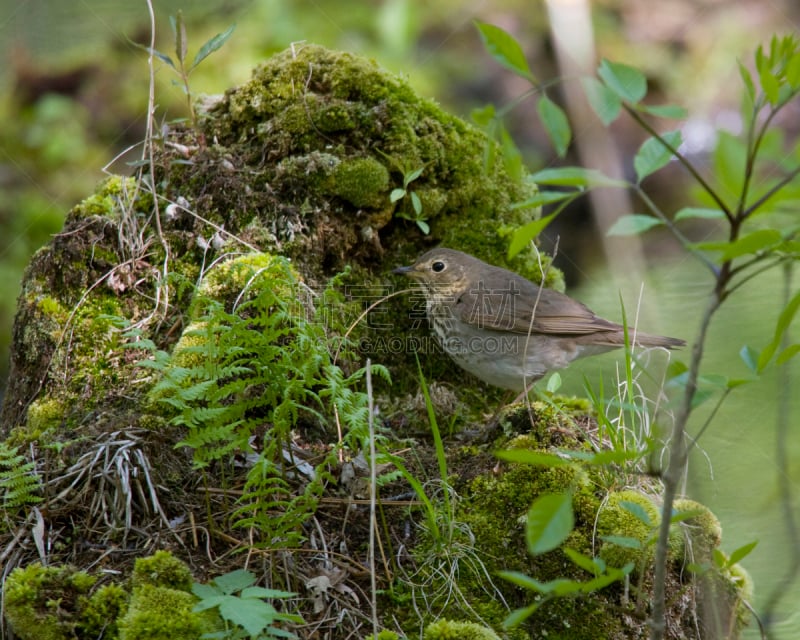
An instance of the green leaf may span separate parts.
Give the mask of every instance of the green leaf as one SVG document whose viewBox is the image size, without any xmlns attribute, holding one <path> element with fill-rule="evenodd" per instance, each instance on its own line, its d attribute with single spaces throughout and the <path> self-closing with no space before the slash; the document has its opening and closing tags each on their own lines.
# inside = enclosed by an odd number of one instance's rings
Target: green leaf
<svg viewBox="0 0 800 640">
<path fill-rule="evenodd" d="M 777 321 L 773 338 L 764 348 L 760 353 L 757 364 L 757 372 L 761 373 L 766 367 L 779 347 L 784 334 L 795 317 L 800 306 L 800 291 L 794 295 L 781 312 Z"/>
<path fill-rule="evenodd" d="M 489 104 L 481 108 L 476 108 L 471 111 L 470 116 L 474 123 L 481 127 L 485 127 L 491 123 L 494 120 L 496 113 L 494 105 Z"/>
<path fill-rule="evenodd" d="M 428 235 L 430 232 L 430 227 L 428 223 L 426 221 L 422 220 L 416 220 L 416 223 L 418 227 L 423 233 L 423 234 Z"/>
<path fill-rule="evenodd" d="M 786 80 L 792 89 L 795 90 L 800 89 L 800 53 L 795 52 L 790 59 L 786 67 Z"/>
<path fill-rule="evenodd" d="M 743 64 L 742 62 L 737 60 L 739 72 L 751 103 L 755 103 L 755 86 L 749 71 Z"/>
<path fill-rule="evenodd" d="M 796 343 L 789 346 L 781 352 L 778 356 L 776 360 L 776 365 L 781 365 L 800 353 L 800 344 Z"/>
<path fill-rule="evenodd" d="M 189 70 L 190 71 L 195 68 L 198 64 L 212 53 L 222 47 L 229 38 L 237 25 L 232 25 L 225 31 L 216 35 L 207 41 L 201 48 L 196 55 Z"/>
<path fill-rule="evenodd" d="M 651 137 L 641 145 L 634 159 L 634 166 L 637 177 L 637 183 L 640 183 L 644 178 L 653 173 L 667 164 L 673 156 L 672 152 L 657 138 Z M 680 131 L 666 132 L 661 136 L 666 143 L 670 145 L 673 149 L 677 149 L 681 142 L 681 135 Z"/>
<path fill-rule="evenodd" d="M 752 552 L 759 542 L 756 540 L 738 548 L 731 553 L 727 564 L 731 565 L 735 564 L 739 562 Z"/>
<path fill-rule="evenodd" d="M 721 209 L 715 208 L 689 207 L 684 207 L 677 212 L 674 217 L 675 221 L 694 218 L 701 219 L 725 219 L 725 214 Z"/>
<path fill-rule="evenodd" d="M 514 230 L 509 247 L 508 254 L 509 259 L 521 251 L 546 228 L 549 223 L 556 217 L 557 213 L 554 213 L 539 219 L 534 220 Z"/>
<path fill-rule="evenodd" d="M 490 55 L 499 63 L 513 72 L 532 82 L 536 81 L 530 70 L 521 47 L 514 37 L 499 27 L 486 23 L 476 21 L 475 24 L 478 29 L 485 46 Z"/>
<path fill-rule="evenodd" d="M 653 526 L 654 524 L 651 519 L 650 515 L 644 507 L 644 506 L 636 502 L 621 500 L 619 503 L 620 506 L 633 515 L 647 526 Z"/>
<path fill-rule="evenodd" d="M 223 593 L 228 595 L 241 590 L 254 584 L 256 580 L 255 574 L 247 570 L 240 569 L 215 577 L 213 582 Z"/>
<path fill-rule="evenodd" d="M 546 204 L 551 204 L 571 198 L 575 198 L 581 192 L 567 191 L 543 191 L 526 200 L 511 204 L 510 207 L 512 210 L 539 207 Z"/>
<path fill-rule="evenodd" d="M 531 465 L 535 466 L 554 467 L 561 467 L 569 464 L 569 461 L 562 458 L 557 455 L 550 453 L 528 449 L 509 449 L 495 451 L 496 456 L 504 461 Z"/>
<path fill-rule="evenodd" d="M 574 523 L 574 515 L 572 507 L 572 496 L 569 492 L 558 494 L 546 494 L 536 499 L 528 511 L 526 527 L 526 539 L 529 552 L 535 556 L 557 548 L 566 538 L 572 530 Z"/>
<path fill-rule="evenodd" d="M 591 593 L 622 579 L 634 569 L 634 563 L 628 563 L 621 570 L 615 569 L 610 569 L 607 575 L 601 575 L 585 583 L 583 583 L 581 591 L 584 593 Z"/>
<path fill-rule="evenodd" d="M 559 450 L 559 452 L 572 459 L 580 460 L 586 464 L 597 465 L 620 464 L 628 461 L 637 459 L 641 456 L 640 452 L 633 449 L 623 450 L 613 450 L 609 449 L 596 452 L 588 451 L 566 450 Z"/>
<path fill-rule="evenodd" d="M 509 176 L 516 181 L 522 181 L 527 172 L 522 155 L 514 141 L 512 136 L 504 126 L 499 126 L 499 137 L 501 145 L 503 164 Z"/>
<path fill-rule="evenodd" d="M 647 93 L 647 82 L 645 76 L 638 70 L 630 66 L 603 59 L 598 69 L 598 74 L 608 87 L 621 98 L 631 103 L 638 103 Z"/>
<path fill-rule="evenodd" d="M 276 609 L 270 604 L 261 600 L 253 599 L 243 599 L 231 596 L 221 603 L 219 607 L 220 614 L 223 618 L 231 621 L 244 628 L 250 636 L 256 637 L 276 619 L 277 613 Z"/>
<path fill-rule="evenodd" d="M 713 172 L 721 187 L 722 196 L 734 197 L 742 193 L 743 179 L 747 155 L 746 145 L 737 137 L 727 131 L 721 130 L 717 132 L 717 143 L 712 154 Z"/>
<path fill-rule="evenodd" d="M 628 183 L 625 181 L 611 178 L 596 170 L 579 167 L 560 167 L 544 169 L 530 176 L 530 180 L 538 184 L 548 184 L 564 186 L 597 187 L 595 186 L 621 187 L 627 187 Z"/>
<path fill-rule="evenodd" d="M 782 239 L 781 233 L 776 229 L 761 229 L 743 236 L 732 242 L 718 242 L 698 243 L 693 246 L 699 249 L 709 251 L 717 251 L 721 252 L 720 260 L 724 262 L 730 260 L 746 255 L 753 254 L 778 244 Z"/>
<path fill-rule="evenodd" d="M 550 598 L 543 598 L 543 599 L 533 603 L 529 606 L 512 611 L 503 621 L 503 627 L 507 629 L 511 629 L 519 625 L 532 615 L 541 606 Z"/>
<path fill-rule="evenodd" d="M 552 590 L 552 586 L 548 583 L 543 583 L 523 573 L 515 571 L 499 571 L 498 575 L 502 578 L 520 587 L 530 591 L 534 591 L 538 593 L 547 593 Z"/>
<path fill-rule="evenodd" d="M 611 535 L 600 536 L 602 540 L 620 547 L 634 549 L 641 549 L 643 545 L 639 539 L 627 536 Z"/>
<path fill-rule="evenodd" d="M 185 62 L 186 58 L 188 44 L 186 30 L 181 10 L 178 10 L 176 16 L 170 16 L 170 21 L 173 31 L 175 42 L 175 47 L 177 58 L 182 65 Z"/>
<path fill-rule="evenodd" d="M 677 512 L 674 512 L 670 519 L 670 523 L 674 524 L 688 520 L 704 514 L 704 510 L 700 509 L 695 509 L 693 510 L 689 510 Z"/>
<path fill-rule="evenodd" d="M 638 110 L 658 117 L 677 120 L 684 119 L 688 116 L 688 112 L 685 108 L 678 105 L 637 105 Z"/>
<path fill-rule="evenodd" d="M 607 236 L 622 236 L 637 235 L 652 228 L 664 224 L 661 220 L 652 216 L 640 214 L 631 214 L 620 217 L 607 231 Z"/>
<path fill-rule="evenodd" d="M 546 95 L 542 95 L 538 102 L 537 109 L 539 116 L 552 143 L 558 156 L 564 158 L 571 139 L 571 129 L 567 118 L 563 110 Z"/>
<path fill-rule="evenodd" d="M 560 375 L 558 372 L 554 372 L 548 379 L 546 386 L 546 391 L 552 394 L 556 392 L 560 388 L 562 383 Z"/>
<path fill-rule="evenodd" d="M 412 203 L 412 207 L 415 213 L 419 216 L 422 212 L 422 204 L 421 200 L 416 192 L 412 191 L 410 194 L 410 198 Z"/>
<path fill-rule="evenodd" d="M 135 42 L 131 40 L 128 40 L 130 43 L 138 48 L 143 50 L 157 58 L 171 67 L 177 70 L 176 66 L 172 60 L 169 56 L 155 49 L 145 45 Z"/>
<path fill-rule="evenodd" d="M 762 89 L 769 102 L 773 105 L 775 105 L 779 102 L 780 94 L 780 82 L 767 65 L 763 65 L 758 71 L 759 81 Z"/>
<path fill-rule="evenodd" d="M 758 368 L 757 363 L 760 355 L 754 349 L 747 345 L 744 345 L 739 352 L 739 356 L 747 368 L 753 373 L 758 373 Z"/>
<path fill-rule="evenodd" d="M 404 186 L 406 187 L 412 182 L 418 179 L 421 175 L 424 170 L 424 166 L 411 171 L 404 176 Z"/>
<path fill-rule="evenodd" d="M 594 575 L 596 575 L 602 571 L 598 565 L 598 558 L 597 560 L 580 553 L 574 549 L 568 548 L 564 548 L 563 551 L 572 562 L 577 566 Z"/>
<path fill-rule="evenodd" d="M 590 105 L 603 124 L 607 126 L 613 122 L 620 115 L 622 103 L 618 95 L 594 77 L 589 76 L 581 78 L 582 87 Z"/>
<path fill-rule="evenodd" d="M 396 188 L 391 191 L 390 196 L 390 202 L 392 203 L 396 202 L 406 196 L 406 190 L 403 188 Z"/>
</svg>

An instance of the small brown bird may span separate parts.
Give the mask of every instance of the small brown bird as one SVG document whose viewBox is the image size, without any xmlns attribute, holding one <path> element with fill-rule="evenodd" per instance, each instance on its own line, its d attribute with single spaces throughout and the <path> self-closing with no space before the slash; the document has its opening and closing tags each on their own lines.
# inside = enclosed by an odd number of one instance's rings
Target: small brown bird
<svg viewBox="0 0 800 640">
<path fill-rule="evenodd" d="M 393 273 L 405 275 L 421 282 L 424 288 L 428 319 L 444 350 L 459 366 L 489 384 L 520 392 L 551 370 L 563 368 L 576 358 L 601 353 L 625 345 L 624 326 L 598 317 L 584 305 L 552 289 L 541 288 L 516 273 L 486 263 L 466 253 L 439 247 L 425 253 L 412 265 L 395 269 Z M 684 340 L 640 333 L 628 326 L 631 346 L 673 348 L 685 345 Z"/>
</svg>

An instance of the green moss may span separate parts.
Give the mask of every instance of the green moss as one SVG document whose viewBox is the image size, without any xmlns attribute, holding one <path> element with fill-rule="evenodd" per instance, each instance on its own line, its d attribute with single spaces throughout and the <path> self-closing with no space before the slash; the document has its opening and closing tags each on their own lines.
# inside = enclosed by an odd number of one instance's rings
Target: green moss
<svg viewBox="0 0 800 640">
<path fill-rule="evenodd" d="M 14 633 L 22 640 L 67 640 L 75 637 L 74 632 L 80 620 L 81 608 L 89 591 L 96 581 L 94 577 L 68 566 L 43 567 L 40 563 L 34 563 L 24 568 L 17 568 L 9 574 L 4 586 L 5 616 Z"/>
<path fill-rule="evenodd" d="M 389 204 L 388 194 L 389 180 L 389 173 L 382 163 L 370 157 L 364 157 L 341 162 L 335 169 L 332 178 L 332 193 L 346 200 L 356 207 L 386 208 Z"/>
<path fill-rule="evenodd" d="M 386 630 L 381 630 L 377 636 L 377 640 L 401 640 L 401 637 L 396 633 L 392 631 Z M 373 634 L 369 634 L 364 640 L 375 640 Z"/>
<path fill-rule="evenodd" d="M 699 564 L 711 562 L 713 550 L 720 546 L 722 538 L 722 529 L 719 520 L 705 505 L 690 499 L 676 499 L 672 510 L 675 514 L 690 513 L 696 514 L 672 525 L 674 536 L 680 544 L 674 550 L 674 557 L 685 562 L 691 562 Z"/>
<path fill-rule="evenodd" d="M 115 640 L 119 636 L 118 621 L 127 611 L 130 595 L 124 587 L 115 583 L 110 583 L 101 586 L 85 601 L 80 621 L 78 625 L 78 631 L 79 637 L 92 638 L 102 638 L 106 640 Z"/>
<path fill-rule="evenodd" d="M 223 302 L 249 299 L 261 287 L 267 287 L 282 292 L 288 297 L 295 297 L 295 286 L 300 280 L 298 273 L 285 258 L 267 253 L 249 253 L 217 264 L 207 271 L 197 290 L 192 310 L 195 318 L 203 308 L 204 301 L 208 299 Z M 243 296 L 248 290 L 250 295 Z"/>
<path fill-rule="evenodd" d="M 137 558 L 131 580 L 133 589 L 144 586 L 166 587 L 183 591 L 190 592 L 193 580 L 190 570 L 185 563 L 173 556 L 169 551 L 160 550 L 151 556 L 144 558 Z"/>
<path fill-rule="evenodd" d="M 635 490 L 624 490 L 610 493 L 600 510 L 597 521 L 597 536 L 601 539 L 605 536 L 613 536 L 624 539 L 617 543 L 610 541 L 602 541 L 599 556 L 604 559 L 609 566 L 620 568 L 631 562 L 639 572 L 652 558 L 654 549 L 653 542 L 660 518 L 658 509 L 649 497 Z"/>
<path fill-rule="evenodd" d="M 462 622 L 444 619 L 440 619 L 428 625 L 425 629 L 423 635 L 423 640 L 500 640 L 499 636 L 492 630 L 484 626 L 470 622 Z"/>
<path fill-rule="evenodd" d="M 146 583 L 134 589 L 128 610 L 119 622 L 119 640 L 197 640 L 202 634 L 211 630 L 207 617 L 192 610 L 197 600 L 192 594 L 179 590 Z"/>
<path fill-rule="evenodd" d="M 28 408 L 25 430 L 25 438 L 29 441 L 33 441 L 38 439 L 49 432 L 54 431 L 61 425 L 65 418 L 65 407 L 62 401 L 52 398 L 48 398 L 44 397 L 33 401 Z"/>
<path fill-rule="evenodd" d="M 94 194 L 85 199 L 72 210 L 70 215 L 79 218 L 97 216 L 115 219 L 120 217 L 123 206 L 129 206 L 135 194 L 140 194 L 141 190 L 137 188 L 135 179 L 115 175 L 107 178 L 99 185 Z"/>
</svg>

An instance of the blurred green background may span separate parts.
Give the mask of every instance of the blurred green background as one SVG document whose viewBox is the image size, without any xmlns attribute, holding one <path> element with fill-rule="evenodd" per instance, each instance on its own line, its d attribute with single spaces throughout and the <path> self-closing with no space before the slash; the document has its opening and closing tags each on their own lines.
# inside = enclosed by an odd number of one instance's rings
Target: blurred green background
<svg viewBox="0 0 800 640">
<path fill-rule="evenodd" d="M 59 230 L 69 208 L 92 191 L 105 172 L 128 172 L 144 132 L 149 82 L 146 55 L 129 42 L 150 42 L 149 18 L 145 2 L 30 0 L 1 0 L 0 5 L 0 205 L 0 378 L 5 380 L 14 307 L 23 270 L 33 252 Z M 453 112 L 468 119 L 472 110 L 489 104 L 506 105 L 528 87 L 501 68 L 484 51 L 473 22 L 477 19 L 503 27 L 522 43 L 531 66 L 540 79 L 559 76 L 545 3 L 526 0 L 468 1 L 217 0 L 184 2 L 155 1 L 157 49 L 173 53 L 168 16 L 181 8 L 188 27 L 189 57 L 210 37 L 237 23 L 233 37 L 191 75 L 193 93 L 218 93 L 246 79 L 255 63 L 302 40 L 367 55 L 384 67 L 404 75 L 421 94 L 435 98 Z M 596 54 L 637 66 L 648 74 L 651 91 L 688 109 L 690 116 L 683 128 L 685 152 L 701 165 L 714 140 L 714 128 L 740 131 L 738 58 L 745 61 L 774 33 L 798 32 L 800 8 L 795 0 L 597 0 L 588 4 Z M 781 394 L 789 399 L 789 421 L 798 424 L 800 396 L 772 373 L 732 395 L 701 440 L 690 469 L 687 491 L 713 508 L 722 521 L 727 552 L 757 538 L 761 543 L 744 564 L 756 580 L 755 608 L 760 611 L 774 589 L 784 589 L 770 637 L 800 638 L 800 587 L 781 583 L 797 543 L 787 535 L 777 488 L 775 407 Z M 607 248 L 586 202 L 567 211 L 544 235 L 545 248 L 560 240 L 556 264 L 566 271 L 570 292 L 605 317 L 620 318 L 620 293 L 630 317 L 641 301 L 641 324 L 646 330 L 693 339 L 710 285 L 709 277 L 666 235 L 648 234 L 641 248 L 632 240 L 629 249 L 645 257 L 635 272 L 620 273 L 613 252 L 628 251 L 624 243 Z M 776 273 L 755 280 L 737 294 L 714 321 L 704 370 L 734 376 L 748 375 L 737 354 L 743 345 L 764 346 L 782 305 L 782 278 Z M 534 102 L 522 103 L 508 114 L 507 124 L 531 171 L 557 162 L 536 119 Z M 576 364 L 563 374 L 565 391 L 582 394 L 583 375 L 612 387 L 618 358 L 610 355 Z M 648 183 L 657 201 L 668 210 L 687 203 L 688 183 L 680 170 L 668 167 Z M 160 65 L 157 72 L 159 120 L 187 116 L 183 94 L 170 70 Z M 611 127 L 624 170 L 630 172 L 631 157 L 645 136 L 624 120 Z M 796 427 L 789 442 L 791 487 L 799 491 L 800 439 Z M 800 116 L 796 108 L 781 124 L 792 137 L 798 135 Z M 689 232 L 697 240 L 714 237 L 715 227 L 699 226 Z M 702 411 L 694 419 L 695 429 L 703 423 Z M 588 134 L 578 126 L 575 138 Z M 561 2 L 579 9 L 581 2 Z M 759 637 L 754 626 L 747 637 Z"/>
</svg>

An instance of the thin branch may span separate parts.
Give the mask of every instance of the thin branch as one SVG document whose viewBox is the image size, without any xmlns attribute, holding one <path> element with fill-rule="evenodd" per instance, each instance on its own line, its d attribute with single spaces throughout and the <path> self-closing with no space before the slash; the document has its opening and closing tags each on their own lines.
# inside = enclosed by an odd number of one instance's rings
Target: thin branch
<svg viewBox="0 0 800 640">
<path fill-rule="evenodd" d="M 690 161 L 673 146 L 670 144 L 659 134 L 653 128 L 634 108 L 623 102 L 623 107 L 628 114 L 646 131 L 653 137 L 659 141 L 684 167 L 713 200 L 731 222 L 735 219 L 733 214 L 721 198 L 694 167 Z"/>
<path fill-rule="evenodd" d="M 685 391 L 673 426 L 669 460 L 667 469 L 662 476 L 664 491 L 661 518 L 655 552 L 655 567 L 651 629 L 650 640 L 664 640 L 666 627 L 665 619 L 667 571 L 670 527 L 672 523 L 672 511 L 678 488 L 688 454 L 684 438 L 689 417 L 691 415 L 707 333 L 714 314 L 719 308 L 723 299 L 719 292 L 724 291 L 725 271 L 719 276 L 711 298 L 702 318 L 700 328 L 692 349 L 692 354 Z"/>
<path fill-rule="evenodd" d="M 763 195 L 759 198 L 751 205 L 743 210 L 740 214 L 743 220 L 747 218 L 751 215 L 767 201 L 771 197 L 781 189 L 797 177 L 800 173 L 800 167 L 796 167 Z"/>
<path fill-rule="evenodd" d="M 664 213 L 641 187 L 638 183 L 634 188 L 638 196 L 643 200 L 645 204 L 656 217 L 663 222 L 676 239 L 681 243 L 682 247 L 700 261 L 716 278 L 719 274 L 719 267 L 704 253 L 693 247 L 691 242 L 677 227 L 671 219 L 664 214 Z"/>
<path fill-rule="evenodd" d="M 734 284 L 729 285 L 725 293 L 726 297 L 740 288 L 749 281 L 761 274 L 781 264 L 786 264 L 797 259 L 797 255 L 782 255 L 773 261 L 766 264 L 748 274 Z M 771 256 L 760 256 L 759 258 L 748 261 L 749 262 L 731 270 L 731 276 L 737 275 L 742 272 L 745 268 L 762 261 Z"/>
</svg>

